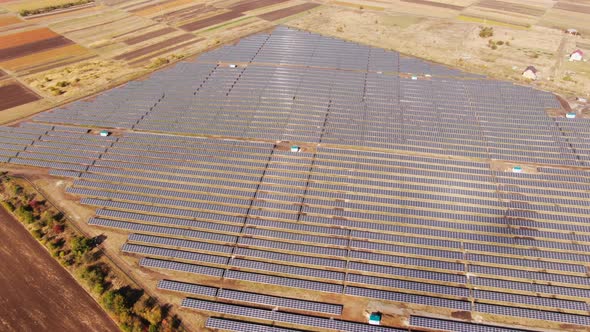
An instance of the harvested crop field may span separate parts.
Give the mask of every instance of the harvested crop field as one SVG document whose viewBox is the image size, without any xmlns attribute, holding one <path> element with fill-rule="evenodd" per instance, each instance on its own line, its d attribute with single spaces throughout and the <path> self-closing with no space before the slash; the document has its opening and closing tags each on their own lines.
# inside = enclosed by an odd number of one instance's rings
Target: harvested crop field
<svg viewBox="0 0 590 332">
<path fill-rule="evenodd" d="M 195 35 L 189 34 L 183 34 L 178 36 L 170 38 L 158 43 L 151 45 L 126 53 L 113 57 L 118 60 L 131 60 L 165 48 L 191 40 L 195 39 L 194 43 L 199 41 Z"/>
<path fill-rule="evenodd" d="M 0 98 L 0 111 L 17 106 L 32 102 L 40 99 L 40 97 L 32 91 L 26 88 L 17 82 L 13 82 L 0 86 L 0 96 L 3 98 Z M 0 73 L 0 77 L 1 77 L 3 73 Z"/>
<path fill-rule="evenodd" d="M 116 325 L 101 308 L 77 283 L 19 223 L 3 209 L 0 209 L 0 241 L 1 245 L 0 256 L 0 287 L 2 291 L 2 302 L 0 306 L 0 325 L 4 331 L 60 331 L 67 332 L 90 331 L 105 331 L 114 332 L 119 330 Z"/>
<path fill-rule="evenodd" d="M 6 61 L 0 62 L 0 67 L 13 71 L 18 72 L 26 70 L 27 68 L 34 67 L 72 57 L 88 58 L 93 55 L 87 49 L 77 44 L 72 44 L 62 47 L 48 50 L 41 52 L 23 56 Z"/>
<path fill-rule="evenodd" d="M 194 31 L 202 29 L 211 26 L 215 25 L 238 18 L 244 16 L 241 12 L 235 11 L 228 11 L 228 12 L 221 14 L 213 16 L 200 20 L 182 25 L 181 24 L 180 28 L 188 31 Z"/>
<path fill-rule="evenodd" d="M 15 128 L 1 130 L 22 134 L 21 140 L 3 141 L 16 147 L 7 159 L 10 164 L 50 168 L 53 175 L 75 179 L 65 192 L 96 211 L 87 224 L 105 231 L 108 241 L 127 235 L 127 241 L 114 254 L 125 255 L 139 275 L 149 275 L 161 294 L 173 293 L 183 315 L 201 314 L 211 318 L 192 329 L 248 330 L 265 331 L 271 326 L 308 331 L 324 330 L 386 332 L 413 330 L 484 331 L 542 330 L 581 331 L 590 327 L 587 265 L 590 260 L 588 191 L 590 175 L 590 135 L 586 119 L 550 118 L 546 112 L 560 108 L 559 100 L 550 93 L 487 78 L 383 50 L 280 26 L 272 32 L 253 35 L 153 75 L 149 79 L 132 82 L 94 98 L 41 114 Z M 384 315 L 381 327 L 367 324 L 368 312 L 379 311 Z M 90 128 L 110 128 L 115 134 L 104 138 L 86 131 Z"/>
<path fill-rule="evenodd" d="M 129 39 L 125 40 L 125 43 L 129 45 L 133 45 L 154 38 L 159 37 L 176 31 L 178 31 L 170 27 L 166 27 L 168 28 L 164 28 L 149 32 L 146 33 Z"/>
<path fill-rule="evenodd" d="M 235 11 L 242 12 L 261 8 L 289 1 L 290 0 L 257 0 L 255 1 L 243 1 L 229 7 L 231 9 Z"/>
<path fill-rule="evenodd" d="M 545 13 L 545 9 L 521 4 L 502 1 L 494 0 L 485 0 L 479 2 L 476 6 L 483 7 L 503 11 L 511 12 L 521 14 L 533 16 L 541 16 Z"/>
<path fill-rule="evenodd" d="M 60 35 L 47 28 L 42 28 L 40 29 L 30 30 L 22 32 L 0 36 L 0 49 L 11 48 L 28 44 L 48 39 L 59 37 Z"/>
<path fill-rule="evenodd" d="M 319 4 L 313 3 L 305 3 L 285 8 L 270 12 L 258 15 L 258 17 L 269 21 L 273 21 L 277 20 L 297 14 L 320 6 Z"/>
<path fill-rule="evenodd" d="M 461 10 L 465 8 L 463 7 L 439 2 L 424 0 L 401 0 L 402 2 L 406 2 L 416 4 L 430 6 L 448 9 L 457 10 Z"/>
<path fill-rule="evenodd" d="M 8 48 L 0 49 L 0 62 L 8 60 L 23 57 L 40 52 L 58 48 L 69 45 L 73 44 L 72 41 L 62 36 L 58 36 L 33 42 L 18 46 Z"/>
<path fill-rule="evenodd" d="M 3 27 L 11 25 L 16 24 L 23 22 L 22 20 L 15 16 L 6 16 L 0 15 L 0 27 Z"/>
<path fill-rule="evenodd" d="M 579 13 L 590 14 L 590 5 L 576 4 L 560 1 L 555 4 L 553 8 L 568 11 Z"/>
<path fill-rule="evenodd" d="M 187 5 L 195 2 L 192 0 L 174 0 L 170 1 L 165 1 L 161 2 L 151 5 L 132 10 L 131 10 L 134 14 L 142 16 L 149 16 L 160 13 L 168 9 L 173 8 L 180 6 Z"/>
</svg>

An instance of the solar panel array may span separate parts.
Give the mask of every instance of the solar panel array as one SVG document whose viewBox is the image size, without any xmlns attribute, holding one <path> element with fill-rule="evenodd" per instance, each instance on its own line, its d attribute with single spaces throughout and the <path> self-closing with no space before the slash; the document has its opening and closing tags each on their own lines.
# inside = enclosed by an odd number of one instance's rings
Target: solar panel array
<svg viewBox="0 0 590 332">
<path fill-rule="evenodd" d="M 401 329 L 365 324 L 351 322 L 320 317 L 316 317 L 271 310 L 231 304 L 208 301 L 190 298 L 187 298 L 182 301 L 182 306 L 185 307 L 210 312 L 214 315 L 229 315 L 233 316 L 254 318 L 273 322 L 286 323 L 297 325 L 308 326 L 342 331 L 361 332 L 381 331 L 386 332 L 398 332 L 407 331 Z"/>
<path fill-rule="evenodd" d="M 130 233 L 122 252 L 142 257 L 140 266 L 157 269 L 175 279 L 176 273 L 239 280 L 261 290 L 265 284 L 323 296 L 334 294 L 407 303 L 426 308 L 543 320 L 559 324 L 590 325 L 588 313 L 590 249 L 590 171 L 558 166 L 587 165 L 585 119 L 549 119 L 544 109 L 558 106 L 556 99 L 547 93 L 489 80 L 384 51 L 281 27 L 272 33 L 253 36 L 158 73 L 148 80 L 133 82 L 89 101 L 74 102 L 69 107 L 41 114 L 17 127 L 0 127 L 0 162 L 50 168 L 50 174 L 74 179 L 68 192 L 82 197 L 81 203 L 98 208 L 89 224 Z M 168 280 L 160 288 L 201 296 L 240 301 L 265 308 L 276 306 L 285 310 L 303 310 L 340 318 L 334 304 L 186 283 Z M 515 173 L 492 170 L 488 158 L 544 163 L 535 173 Z M 288 152 L 277 140 L 313 143 L 297 153 Z M 114 136 L 101 137 L 88 131 L 92 127 L 122 128 Z M 228 328 L 249 323 L 214 319 Z M 429 74 L 414 80 L 398 73 Z M 237 68 L 229 68 L 218 61 L 241 63 Z M 460 323 L 430 323 L 447 325 L 462 330 Z M 341 325 L 343 329 L 368 327 Z"/>
<path fill-rule="evenodd" d="M 91 101 L 79 101 L 67 107 L 38 115 L 34 121 L 186 134 L 213 135 L 253 139 L 283 140 L 347 145 L 468 157 L 501 159 L 519 162 L 538 162 L 562 165 L 587 166 L 590 158 L 583 121 L 554 121 L 545 114 L 547 109 L 560 107 L 556 98 L 551 94 L 503 82 L 490 80 L 420 60 L 401 56 L 397 53 L 321 36 L 280 26 L 273 32 L 244 39 L 235 45 L 226 46 L 201 56 L 197 62 L 184 62 L 172 68 L 154 74 L 152 79 L 130 83 L 99 96 Z M 219 65 L 219 62 L 248 63 L 236 68 Z M 426 75 L 416 80 L 401 74 Z"/>
</svg>

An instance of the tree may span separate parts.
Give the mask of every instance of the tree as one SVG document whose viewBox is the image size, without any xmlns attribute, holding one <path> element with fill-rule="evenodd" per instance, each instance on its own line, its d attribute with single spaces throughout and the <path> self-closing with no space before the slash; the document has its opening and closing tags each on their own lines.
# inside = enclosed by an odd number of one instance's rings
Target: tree
<svg viewBox="0 0 590 332">
<path fill-rule="evenodd" d="M 71 242 L 72 253 L 73 252 L 78 256 L 82 256 L 92 248 L 92 240 L 82 236 L 78 237 L 74 237 Z"/>
</svg>

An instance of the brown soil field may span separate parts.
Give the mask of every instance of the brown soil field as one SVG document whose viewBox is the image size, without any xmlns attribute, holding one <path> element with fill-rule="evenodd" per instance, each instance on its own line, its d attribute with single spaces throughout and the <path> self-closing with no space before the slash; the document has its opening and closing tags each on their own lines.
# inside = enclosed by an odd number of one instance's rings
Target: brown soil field
<svg viewBox="0 0 590 332">
<path fill-rule="evenodd" d="M 0 36 L 0 49 L 12 48 L 14 47 L 23 45 L 38 41 L 56 37 L 60 35 L 47 28 L 43 28 L 41 29 L 31 30 L 10 35 Z"/>
<path fill-rule="evenodd" d="M 553 8 L 569 11 L 587 14 L 590 14 L 590 6 L 581 5 L 568 3 L 560 2 L 558 2 Z"/>
<path fill-rule="evenodd" d="M 0 16 L 0 27 L 8 26 L 14 24 L 23 22 L 17 17 L 13 16 Z"/>
<path fill-rule="evenodd" d="M 484 0 L 479 2 L 477 6 L 482 7 L 498 10 L 511 12 L 528 15 L 535 16 L 541 16 L 545 13 L 545 9 L 525 5 L 495 0 Z"/>
<path fill-rule="evenodd" d="M 192 31 L 199 30 L 203 28 L 211 26 L 243 16 L 243 14 L 237 11 L 230 11 L 225 13 L 217 15 L 193 22 L 180 26 L 180 28 L 188 31 Z"/>
<path fill-rule="evenodd" d="M 289 1 L 290 0 L 258 0 L 254 1 L 242 1 L 229 8 L 235 11 L 243 12 L 268 6 L 285 2 Z"/>
<path fill-rule="evenodd" d="M 313 3 L 306 3 L 298 5 L 281 9 L 260 15 L 257 16 L 265 20 L 272 21 L 284 18 L 289 16 L 294 15 L 307 10 L 312 9 L 319 6 L 319 4 Z"/>
<path fill-rule="evenodd" d="M 25 104 L 30 102 L 35 101 L 40 99 L 40 97 L 30 90 L 18 83 L 14 82 L 0 87 L 0 96 L 3 98 L 0 98 L 0 111 L 17 106 Z"/>
<path fill-rule="evenodd" d="M 115 60 L 130 60 L 156 51 L 166 47 L 172 46 L 176 44 L 181 43 L 197 37 L 191 34 L 182 34 L 184 35 L 177 36 L 155 44 L 126 53 L 114 57 Z"/>
<path fill-rule="evenodd" d="M 36 53 L 53 49 L 72 44 L 74 43 L 72 41 L 62 36 L 61 36 L 51 38 L 30 43 L 27 44 L 0 50 L 0 61 L 4 61 L 29 55 Z"/>
<path fill-rule="evenodd" d="M 202 4 L 198 4 L 196 5 L 168 12 L 164 14 L 159 15 L 152 17 L 156 21 L 165 21 L 169 23 L 189 18 L 193 16 L 200 15 L 209 12 L 217 10 L 217 8 L 209 6 Z"/>
<path fill-rule="evenodd" d="M 0 69 L 0 78 L 2 78 L 6 76 L 7 74 L 3 71 Z"/>
<path fill-rule="evenodd" d="M 56 48 L 42 52 L 36 53 L 6 61 L 0 63 L 0 67 L 13 71 L 19 71 L 30 67 L 34 67 L 44 63 L 73 56 L 78 56 L 86 54 L 90 54 L 87 49 L 77 44 L 73 44 L 64 47 Z"/>
<path fill-rule="evenodd" d="M 127 31 L 123 33 L 117 34 L 112 36 L 113 39 L 119 38 L 121 37 L 135 33 L 141 30 L 145 30 L 150 28 L 156 25 L 157 24 L 152 24 L 154 25 L 144 26 L 140 27 L 132 30 L 131 31 Z"/>
<path fill-rule="evenodd" d="M 438 7 L 448 9 L 456 10 L 460 10 L 464 9 L 464 7 L 455 5 L 436 2 L 424 0 L 402 0 L 400 1 L 405 2 L 423 5 Z"/>
<path fill-rule="evenodd" d="M 176 45 L 172 48 L 165 49 L 155 53 L 150 54 L 150 56 L 148 57 L 137 59 L 132 61 L 128 63 L 130 66 L 134 66 L 140 64 L 142 64 L 159 56 L 168 53 L 185 48 L 186 47 L 195 44 L 204 40 L 204 38 L 200 38 L 198 39 L 189 41 L 189 42 L 184 43 Z"/>
<path fill-rule="evenodd" d="M 176 31 L 178 31 L 170 27 L 166 27 L 168 28 L 165 28 L 146 33 L 126 40 L 124 42 L 128 45 L 133 45 L 154 38 Z"/>
<path fill-rule="evenodd" d="M 62 331 L 66 332 L 89 331 L 119 331 L 118 327 L 93 299 L 49 254 L 28 232 L 22 225 L 4 210 L 0 208 L 0 222 L 2 229 L 0 233 L 0 325 L 4 331 Z"/>
</svg>

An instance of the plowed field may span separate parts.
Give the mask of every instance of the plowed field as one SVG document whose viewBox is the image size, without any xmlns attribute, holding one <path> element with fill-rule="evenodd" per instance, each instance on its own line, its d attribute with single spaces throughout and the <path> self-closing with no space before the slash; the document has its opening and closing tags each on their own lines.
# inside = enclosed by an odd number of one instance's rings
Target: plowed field
<svg viewBox="0 0 590 332">
<path fill-rule="evenodd" d="M 0 96 L 3 98 L 0 98 L 0 111 L 10 108 L 28 103 L 40 99 L 35 93 L 27 89 L 18 83 L 14 82 L 0 87 Z"/>
<path fill-rule="evenodd" d="M 21 20 L 14 16 L 0 16 L 0 27 L 8 26 L 14 24 L 16 24 L 22 22 Z"/>
<path fill-rule="evenodd" d="M 185 34 L 169 39 L 162 42 L 158 43 L 133 51 L 116 56 L 114 59 L 119 60 L 128 60 L 142 56 L 161 49 L 167 47 L 190 40 L 196 38 L 196 36 L 189 34 Z"/>
<path fill-rule="evenodd" d="M 47 28 L 42 28 L 8 35 L 0 36 L 0 49 L 4 49 L 24 45 L 30 43 L 60 36 L 60 35 Z"/>
<path fill-rule="evenodd" d="M 4 49 L 0 50 L 0 61 L 3 61 L 21 57 L 40 52 L 57 48 L 68 45 L 73 44 L 71 40 L 61 36 L 57 36 L 59 37 L 55 37 L 34 42 L 22 45 Z"/>
<path fill-rule="evenodd" d="M 22 226 L 2 209 L 0 209 L 0 223 L 2 230 L 0 234 L 0 287 L 2 291 L 2 301 L 0 301 L 0 325 L 3 331 L 62 331 L 66 332 L 89 331 L 120 331 L 115 324 L 98 305 L 77 283 L 33 238 Z"/>
<path fill-rule="evenodd" d="M 80 45 L 74 44 L 37 53 L 28 55 L 2 62 L 0 64 L 2 68 L 14 71 L 18 71 L 30 67 L 34 67 L 44 63 L 46 63 L 73 56 L 79 56 L 89 54 L 89 51 Z"/>
<path fill-rule="evenodd" d="M 203 28 L 215 25 L 243 16 L 243 14 L 237 11 L 230 11 L 225 13 L 217 15 L 194 22 L 193 22 L 180 26 L 180 28 L 188 31 L 192 31 L 199 30 Z"/>
<path fill-rule="evenodd" d="M 242 12 L 256 9 L 268 6 L 285 2 L 290 0 L 259 0 L 255 1 L 242 1 L 231 7 L 230 7 L 232 10 Z"/>
<path fill-rule="evenodd" d="M 289 16 L 294 15 L 307 10 L 312 9 L 320 5 L 319 4 L 311 3 L 306 3 L 278 10 L 260 15 L 257 16 L 265 20 L 272 21 L 284 18 Z"/>
</svg>

